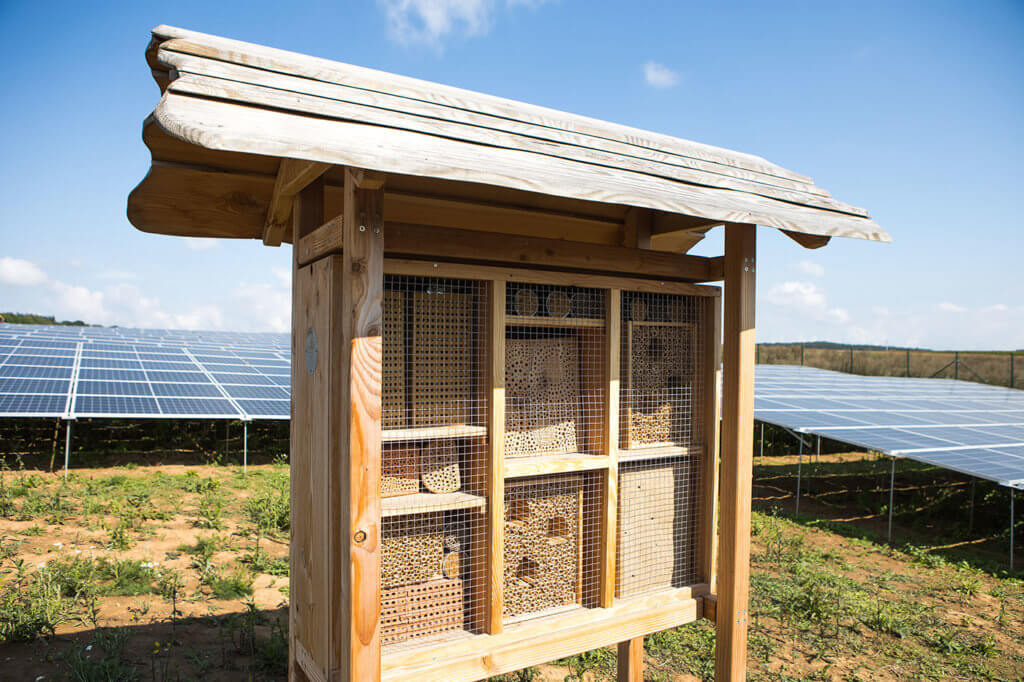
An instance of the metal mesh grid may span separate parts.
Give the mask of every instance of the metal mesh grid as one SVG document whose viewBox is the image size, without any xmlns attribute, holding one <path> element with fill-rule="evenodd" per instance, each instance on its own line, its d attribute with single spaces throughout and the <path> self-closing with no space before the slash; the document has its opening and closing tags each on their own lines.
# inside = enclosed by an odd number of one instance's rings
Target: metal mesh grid
<svg viewBox="0 0 1024 682">
<path fill-rule="evenodd" d="M 605 395 L 605 291 L 573 287 L 511 283 L 507 286 L 506 319 L 506 414 L 504 451 L 507 458 L 564 453 L 600 454 Z"/>
<path fill-rule="evenodd" d="M 706 301 L 703 297 L 633 292 L 623 292 L 622 301 L 620 404 L 620 448 L 627 450 L 672 445 L 699 448 L 703 441 L 699 414 L 704 389 L 700 361 L 704 354 L 703 323 Z"/>
<path fill-rule="evenodd" d="M 616 580 L 616 596 L 627 597 L 661 589 L 691 585 L 698 580 L 699 526 L 704 435 L 703 412 L 706 392 L 704 372 L 706 321 L 707 298 L 681 295 L 623 292 L 622 301 L 620 407 L 620 459 L 619 463 Z"/>
<path fill-rule="evenodd" d="M 601 488 L 599 479 L 593 473 L 567 474 L 505 481 L 504 620 L 508 622 L 547 615 L 589 604 L 596 591 L 599 572 L 599 531 L 595 522 L 601 515 Z"/>
<path fill-rule="evenodd" d="M 486 285 L 482 282 L 413 276 L 385 275 L 382 400 L 383 437 L 381 491 L 382 499 L 381 609 L 382 644 L 389 649 L 434 643 L 481 630 L 484 605 L 484 535 L 486 527 L 485 477 L 487 456 L 484 360 L 486 356 Z"/>
<path fill-rule="evenodd" d="M 624 462 L 619 465 L 618 539 L 616 569 L 616 597 L 628 597 L 660 589 L 693 585 L 697 580 L 697 551 L 700 540 L 698 506 L 700 495 L 698 460 L 694 454 L 681 457 Z"/>
</svg>

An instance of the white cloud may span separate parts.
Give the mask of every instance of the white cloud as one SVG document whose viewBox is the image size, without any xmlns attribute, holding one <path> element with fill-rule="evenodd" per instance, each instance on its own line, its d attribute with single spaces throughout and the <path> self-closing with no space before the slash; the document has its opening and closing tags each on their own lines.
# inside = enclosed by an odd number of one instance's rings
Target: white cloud
<svg viewBox="0 0 1024 682">
<path fill-rule="evenodd" d="M 788 281 L 773 286 L 764 295 L 765 301 L 770 304 L 788 309 L 793 314 L 800 318 L 828 322 L 838 324 L 844 324 L 849 321 L 850 315 L 846 309 L 838 307 L 829 307 L 824 290 L 812 282 L 796 281 Z"/>
<path fill-rule="evenodd" d="M 643 67 L 645 82 L 654 88 L 665 89 L 673 87 L 679 83 L 679 75 L 664 65 L 653 61 L 648 61 Z"/>
<path fill-rule="evenodd" d="M 186 237 L 184 240 L 185 245 L 188 249 L 196 251 L 205 251 L 217 247 L 219 244 L 219 240 L 214 238 L 200 238 Z"/>
<path fill-rule="evenodd" d="M 951 302 L 940 302 L 937 307 L 941 310 L 945 312 L 959 313 L 963 313 L 967 311 L 967 309 L 959 305 L 955 304 Z"/>
<path fill-rule="evenodd" d="M 291 324 L 291 302 L 290 287 L 279 285 L 255 284 L 241 284 L 231 293 L 232 308 L 234 315 L 238 317 L 239 329 L 256 329 L 282 332 L 289 331 Z"/>
<path fill-rule="evenodd" d="M 804 259 L 799 262 L 798 266 L 801 271 L 806 274 L 818 277 L 824 276 L 825 272 L 824 266 L 809 260 Z"/>
<path fill-rule="evenodd" d="M 80 320 L 90 323 L 109 323 L 109 315 L 105 309 L 103 293 L 94 291 L 82 286 L 71 285 L 58 281 L 51 281 L 50 286 L 52 293 L 55 317 L 66 319 Z"/>
<path fill-rule="evenodd" d="M 291 271 L 285 268 L 273 266 L 271 268 L 271 272 L 278 281 L 280 285 L 287 288 L 291 288 L 292 276 Z"/>
<path fill-rule="evenodd" d="M 422 45 L 440 51 L 446 39 L 456 37 L 469 37 L 486 35 L 494 24 L 498 0 L 377 0 L 377 4 L 385 13 L 389 38 L 393 41 L 405 46 Z M 548 0 L 505 0 L 505 6 L 536 8 L 544 4 Z"/>
<path fill-rule="evenodd" d="M 36 265 L 30 261 L 22 259 L 7 257 L 0 257 L 0 283 L 17 286 L 37 286 L 47 280 L 47 275 Z"/>
</svg>

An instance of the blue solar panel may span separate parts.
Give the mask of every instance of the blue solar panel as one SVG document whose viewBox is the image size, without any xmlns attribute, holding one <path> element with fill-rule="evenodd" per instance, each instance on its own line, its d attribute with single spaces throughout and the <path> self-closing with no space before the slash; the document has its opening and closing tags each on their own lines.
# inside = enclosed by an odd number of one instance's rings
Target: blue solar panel
<svg viewBox="0 0 1024 682">
<path fill-rule="evenodd" d="M 0 368 L 0 377 L 46 378 L 71 378 L 72 367 L 26 366 L 6 364 Z"/>
<path fill-rule="evenodd" d="M 1007 485 L 1024 488 L 1024 391 L 952 380 L 857 376 L 805 367 L 757 366 L 755 388 L 755 419 L 803 432 L 811 433 L 897 456 L 908 457 Z"/>
<path fill-rule="evenodd" d="M 112 369 L 83 368 L 79 370 L 79 376 L 80 380 L 118 381 L 146 381 L 146 375 L 141 370 L 137 371 Z"/>
<path fill-rule="evenodd" d="M 282 388 L 277 386 L 255 386 L 225 385 L 224 388 L 230 397 L 235 398 L 287 399 L 290 397 L 289 392 Z"/>
<path fill-rule="evenodd" d="M 150 396 L 151 394 L 148 383 L 142 382 L 88 381 L 79 380 L 77 387 L 77 393 L 81 395 L 142 396 Z"/>
<path fill-rule="evenodd" d="M 48 395 L 38 394 L 28 395 L 9 394 L 0 396 L 0 414 L 13 415 L 26 415 L 30 414 L 51 415 L 61 415 L 64 411 L 66 400 L 66 395 Z"/>
<path fill-rule="evenodd" d="M 212 383 L 203 384 L 197 383 L 161 383 L 155 382 L 150 384 L 151 389 L 156 396 L 182 397 L 222 397 L 220 390 Z"/>
<path fill-rule="evenodd" d="M 272 383 L 267 377 L 257 374 L 238 374 L 214 373 L 213 375 L 216 380 L 222 384 L 264 385 L 269 385 Z"/>
<path fill-rule="evenodd" d="M 76 397 L 73 410 L 76 414 L 85 416 L 94 415 L 114 416 L 123 415 L 156 415 L 160 414 L 155 398 L 107 396 L 80 396 Z"/>
<path fill-rule="evenodd" d="M 74 360 L 73 356 L 50 356 L 28 355 L 21 352 L 14 352 L 8 359 L 5 365 L 20 364 L 18 365 L 40 366 L 69 367 L 73 365 Z"/>
<path fill-rule="evenodd" d="M 246 413 L 255 417 L 277 417 L 286 418 L 290 417 L 290 400 L 236 400 L 238 404 Z"/>
<path fill-rule="evenodd" d="M 39 393 L 66 394 L 70 383 L 68 380 L 36 379 L 7 378 L 0 378 L 0 394 L 19 393 Z"/>
<path fill-rule="evenodd" d="M 145 361 L 142 363 L 143 369 L 150 370 L 192 371 L 198 371 L 199 369 L 194 363 L 188 362 L 167 362 Z"/>
<path fill-rule="evenodd" d="M 111 359 L 109 358 L 82 358 L 81 363 L 81 367 L 86 368 L 103 368 L 133 370 L 141 370 L 143 365 L 137 360 Z"/>
<path fill-rule="evenodd" d="M 164 414 L 195 415 L 223 415 L 240 416 L 238 411 L 227 399 L 201 398 L 159 398 L 158 402 Z"/>
<path fill-rule="evenodd" d="M 154 370 L 146 373 L 150 381 L 157 382 L 197 383 L 211 383 L 207 375 L 200 372 L 168 371 L 158 371 Z"/>
</svg>

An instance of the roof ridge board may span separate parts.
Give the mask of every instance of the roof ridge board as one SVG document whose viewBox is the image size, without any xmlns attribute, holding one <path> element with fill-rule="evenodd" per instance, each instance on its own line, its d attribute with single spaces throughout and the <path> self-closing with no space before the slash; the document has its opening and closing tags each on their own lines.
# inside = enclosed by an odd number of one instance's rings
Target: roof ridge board
<svg viewBox="0 0 1024 682">
<path fill-rule="evenodd" d="M 603 149 L 586 141 L 607 145 L 602 151 L 642 159 L 667 164 L 824 197 L 832 196 L 827 190 L 814 185 L 762 172 L 678 154 L 649 147 L 634 145 L 616 140 L 486 113 L 393 94 L 350 84 L 311 79 L 278 71 L 243 65 L 213 57 L 201 56 L 168 48 L 160 53 L 168 66 L 181 72 L 220 78 L 266 87 L 273 87 L 291 92 L 331 98 L 340 101 L 439 120 L 562 142 L 587 149 Z M 389 98 L 411 104 L 420 111 L 414 111 L 366 101 L 374 97 Z M 319 88 L 302 89 L 268 84 L 275 79 L 318 84 Z M 521 131 L 504 128 L 474 118 L 508 122 L 520 127 Z M 446 112 L 461 112 L 465 120 L 457 120 L 440 114 Z M 337 96 L 327 95 L 325 89 L 338 89 Z M 233 70 L 254 74 L 246 78 Z M 617 146 L 631 151 L 614 151 Z M 341 91 L 347 91 L 350 95 L 343 97 Z M 438 112 L 430 113 L 430 108 L 436 108 Z M 367 93 L 363 97 L 352 93 Z M 664 157 L 679 160 L 674 162 Z M 266 74 L 259 78 L 255 74 Z"/>
<path fill-rule="evenodd" d="M 229 70 L 234 69 L 313 84 L 329 88 L 336 88 L 399 100 L 416 108 L 436 108 L 435 114 L 413 112 L 393 106 L 357 101 L 339 96 L 330 98 L 413 116 L 421 116 L 439 121 L 468 125 L 567 143 L 591 150 L 601 150 L 605 152 L 642 159 L 646 158 L 651 161 L 798 191 L 825 198 L 830 198 L 828 191 L 809 182 L 781 176 L 761 170 L 732 165 L 715 160 L 686 155 L 649 145 L 639 144 L 607 137 L 475 110 L 440 102 L 393 93 L 358 85 L 304 77 L 278 70 L 256 67 L 217 57 L 176 50 L 172 43 L 161 48 L 161 57 L 169 68 L 198 75 L 211 76 L 267 87 L 273 87 L 252 79 L 201 72 L 183 65 L 188 60 L 196 60 L 207 65 L 220 65 Z M 461 113 L 463 118 L 493 119 L 496 125 L 487 125 L 483 122 L 461 121 L 443 114 Z M 306 89 L 281 87 L 288 91 L 318 96 L 329 96 Z M 501 127 L 497 122 L 504 122 L 535 131 L 522 132 Z M 623 147 L 631 152 L 617 152 L 607 146 Z M 667 158 L 678 160 L 675 164 Z"/>
<path fill-rule="evenodd" d="M 791 190 L 780 189 L 724 176 L 714 176 L 668 164 L 661 164 L 603 151 L 562 144 L 558 145 L 516 133 L 493 130 L 485 134 L 471 134 L 471 130 L 489 130 L 475 126 L 439 120 L 432 131 L 428 126 L 415 126 L 418 115 L 355 104 L 321 96 L 188 72 L 170 84 L 170 91 L 180 94 L 231 101 L 240 105 L 264 107 L 335 120 L 342 120 L 389 128 L 476 144 L 527 152 L 594 166 L 606 167 L 660 177 L 677 182 L 756 195 L 775 200 L 867 218 L 867 211 L 838 201 Z M 384 115 L 356 115 L 354 109 L 386 111 Z M 249 97 L 235 91 L 240 88 L 251 88 Z M 236 84 L 236 89 L 220 85 L 216 81 Z M 582 153 L 565 154 L 568 149 L 586 150 Z M 400 121 L 386 119 L 390 116 L 405 120 L 405 125 Z M 263 102 L 254 100 L 260 90 Z M 332 103 L 321 106 L 315 100 Z M 328 106 L 339 110 L 327 111 Z M 304 103 L 304 97 L 313 100 Z"/>
<path fill-rule="evenodd" d="M 351 122 L 321 119 L 167 93 L 153 112 L 153 121 L 174 137 L 194 145 L 226 151 L 252 151 L 252 140 L 260 138 L 263 154 L 382 170 L 381 154 L 391 154 L 391 160 L 406 166 L 389 170 L 414 175 L 464 180 L 592 201 L 639 206 L 728 222 L 752 223 L 812 234 L 859 237 L 880 241 L 892 241 L 888 234 L 870 219 L 771 200 L 762 197 L 712 188 L 697 188 L 656 177 L 615 169 L 601 169 L 606 177 L 615 179 L 614 188 L 595 182 L 592 173 L 580 174 L 580 164 L 557 158 L 546 159 L 550 170 L 546 177 L 539 176 L 534 155 L 516 150 L 488 147 Z M 410 152 L 408 138 L 415 135 L 420 143 L 415 153 Z M 365 131 L 371 127 L 378 131 L 371 144 Z M 132 193 L 145 191 L 146 178 Z M 230 127 L 223 116 L 232 115 Z M 333 141 L 333 149 L 324 145 Z"/>
<path fill-rule="evenodd" d="M 564 126 L 575 126 L 574 131 L 600 137 L 615 135 L 620 141 L 639 146 L 666 145 L 684 155 L 705 155 L 706 160 L 742 167 L 814 185 L 812 179 L 784 168 L 757 156 L 667 135 L 482 93 L 303 54 L 164 25 L 153 29 L 153 35 L 175 42 L 172 48 L 208 56 L 211 49 L 223 59 L 255 68 L 280 71 L 326 82 L 336 82 L 338 72 L 348 71 L 350 76 L 374 79 L 406 90 L 412 99 L 435 98 L 439 95 L 471 101 L 478 107 L 470 110 L 483 112 L 485 107 L 503 117 L 517 119 L 528 112 L 543 119 L 557 120 Z M 447 106 L 467 107 L 442 101 Z M 239 52 L 237 59 L 231 59 L 231 53 Z"/>
</svg>

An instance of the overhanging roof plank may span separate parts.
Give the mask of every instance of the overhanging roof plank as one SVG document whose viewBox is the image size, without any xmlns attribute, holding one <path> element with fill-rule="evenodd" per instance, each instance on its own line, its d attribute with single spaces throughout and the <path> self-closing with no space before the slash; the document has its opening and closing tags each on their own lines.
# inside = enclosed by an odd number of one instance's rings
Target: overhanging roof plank
<svg viewBox="0 0 1024 682">
<path fill-rule="evenodd" d="M 365 89 L 464 110 L 485 113 L 515 121 L 530 122 L 549 127 L 622 142 L 632 145 L 754 171 L 813 185 L 809 177 L 788 170 L 759 157 L 677 138 L 493 96 L 347 64 L 168 26 L 160 26 L 153 30 L 154 38 L 164 38 L 157 52 L 174 51 L 201 56 L 258 69 L 299 76 L 329 83 L 357 83 Z"/>
<path fill-rule="evenodd" d="M 483 146 L 401 130 L 344 121 L 317 118 L 192 97 L 167 92 L 151 117 L 170 134 L 196 146 L 227 151 L 302 159 L 412 175 L 475 182 L 592 201 L 637 206 L 707 218 L 714 221 L 749 223 L 830 236 L 851 236 L 889 242 L 889 236 L 869 219 L 787 203 L 735 191 L 693 186 L 643 174 L 595 166 L 514 150 Z M 146 191 L 144 182 L 133 194 Z"/>
<path fill-rule="evenodd" d="M 484 145 L 496 146 L 602 166 L 637 172 L 696 185 L 735 190 L 791 203 L 867 217 L 867 211 L 830 198 L 795 189 L 788 189 L 714 173 L 698 171 L 678 165 L 656 162 L 570 144 L 556 144 L 531 136 L 430 118 L 376 107 L 354 104 L 328 97 L 280 89 L 209 76 L 186 73 L 170 84 L 169 92 L 234 101 L 240 104 L 253 104 L 305 114 L 384 126 Z"/>
<path fill-rule="evenodd" d="M 816 249 L 826 246 L 830 241 L 832 237 L 808 234 L 786 230 L 781 230 L 785 235 L 805 248 L 810 249 Z"/>
<path fill-rule="evenodd" d="M 543 140 L 621 155 L 638 160 L 687 168 L 711 176 L 706 182 L 713 185 L 714 175 L 745 180 L 755 184 L 807 193 L 822 197 L 830 197 L 828 192 L 811 184 L 734 166 L 702 160 L 542 125 L 499 117 L 369 90 L 348 84 L 331 83 L 263 70 L 162 49 L 160 58 L 176 71 L 179 81 L 189 75 L 211 77 L 290 92 L 316 96 L 354 105 L 422 117 L 428 121 L 457 123 L 489 130 L 513 133 Z"/>
</svg>

